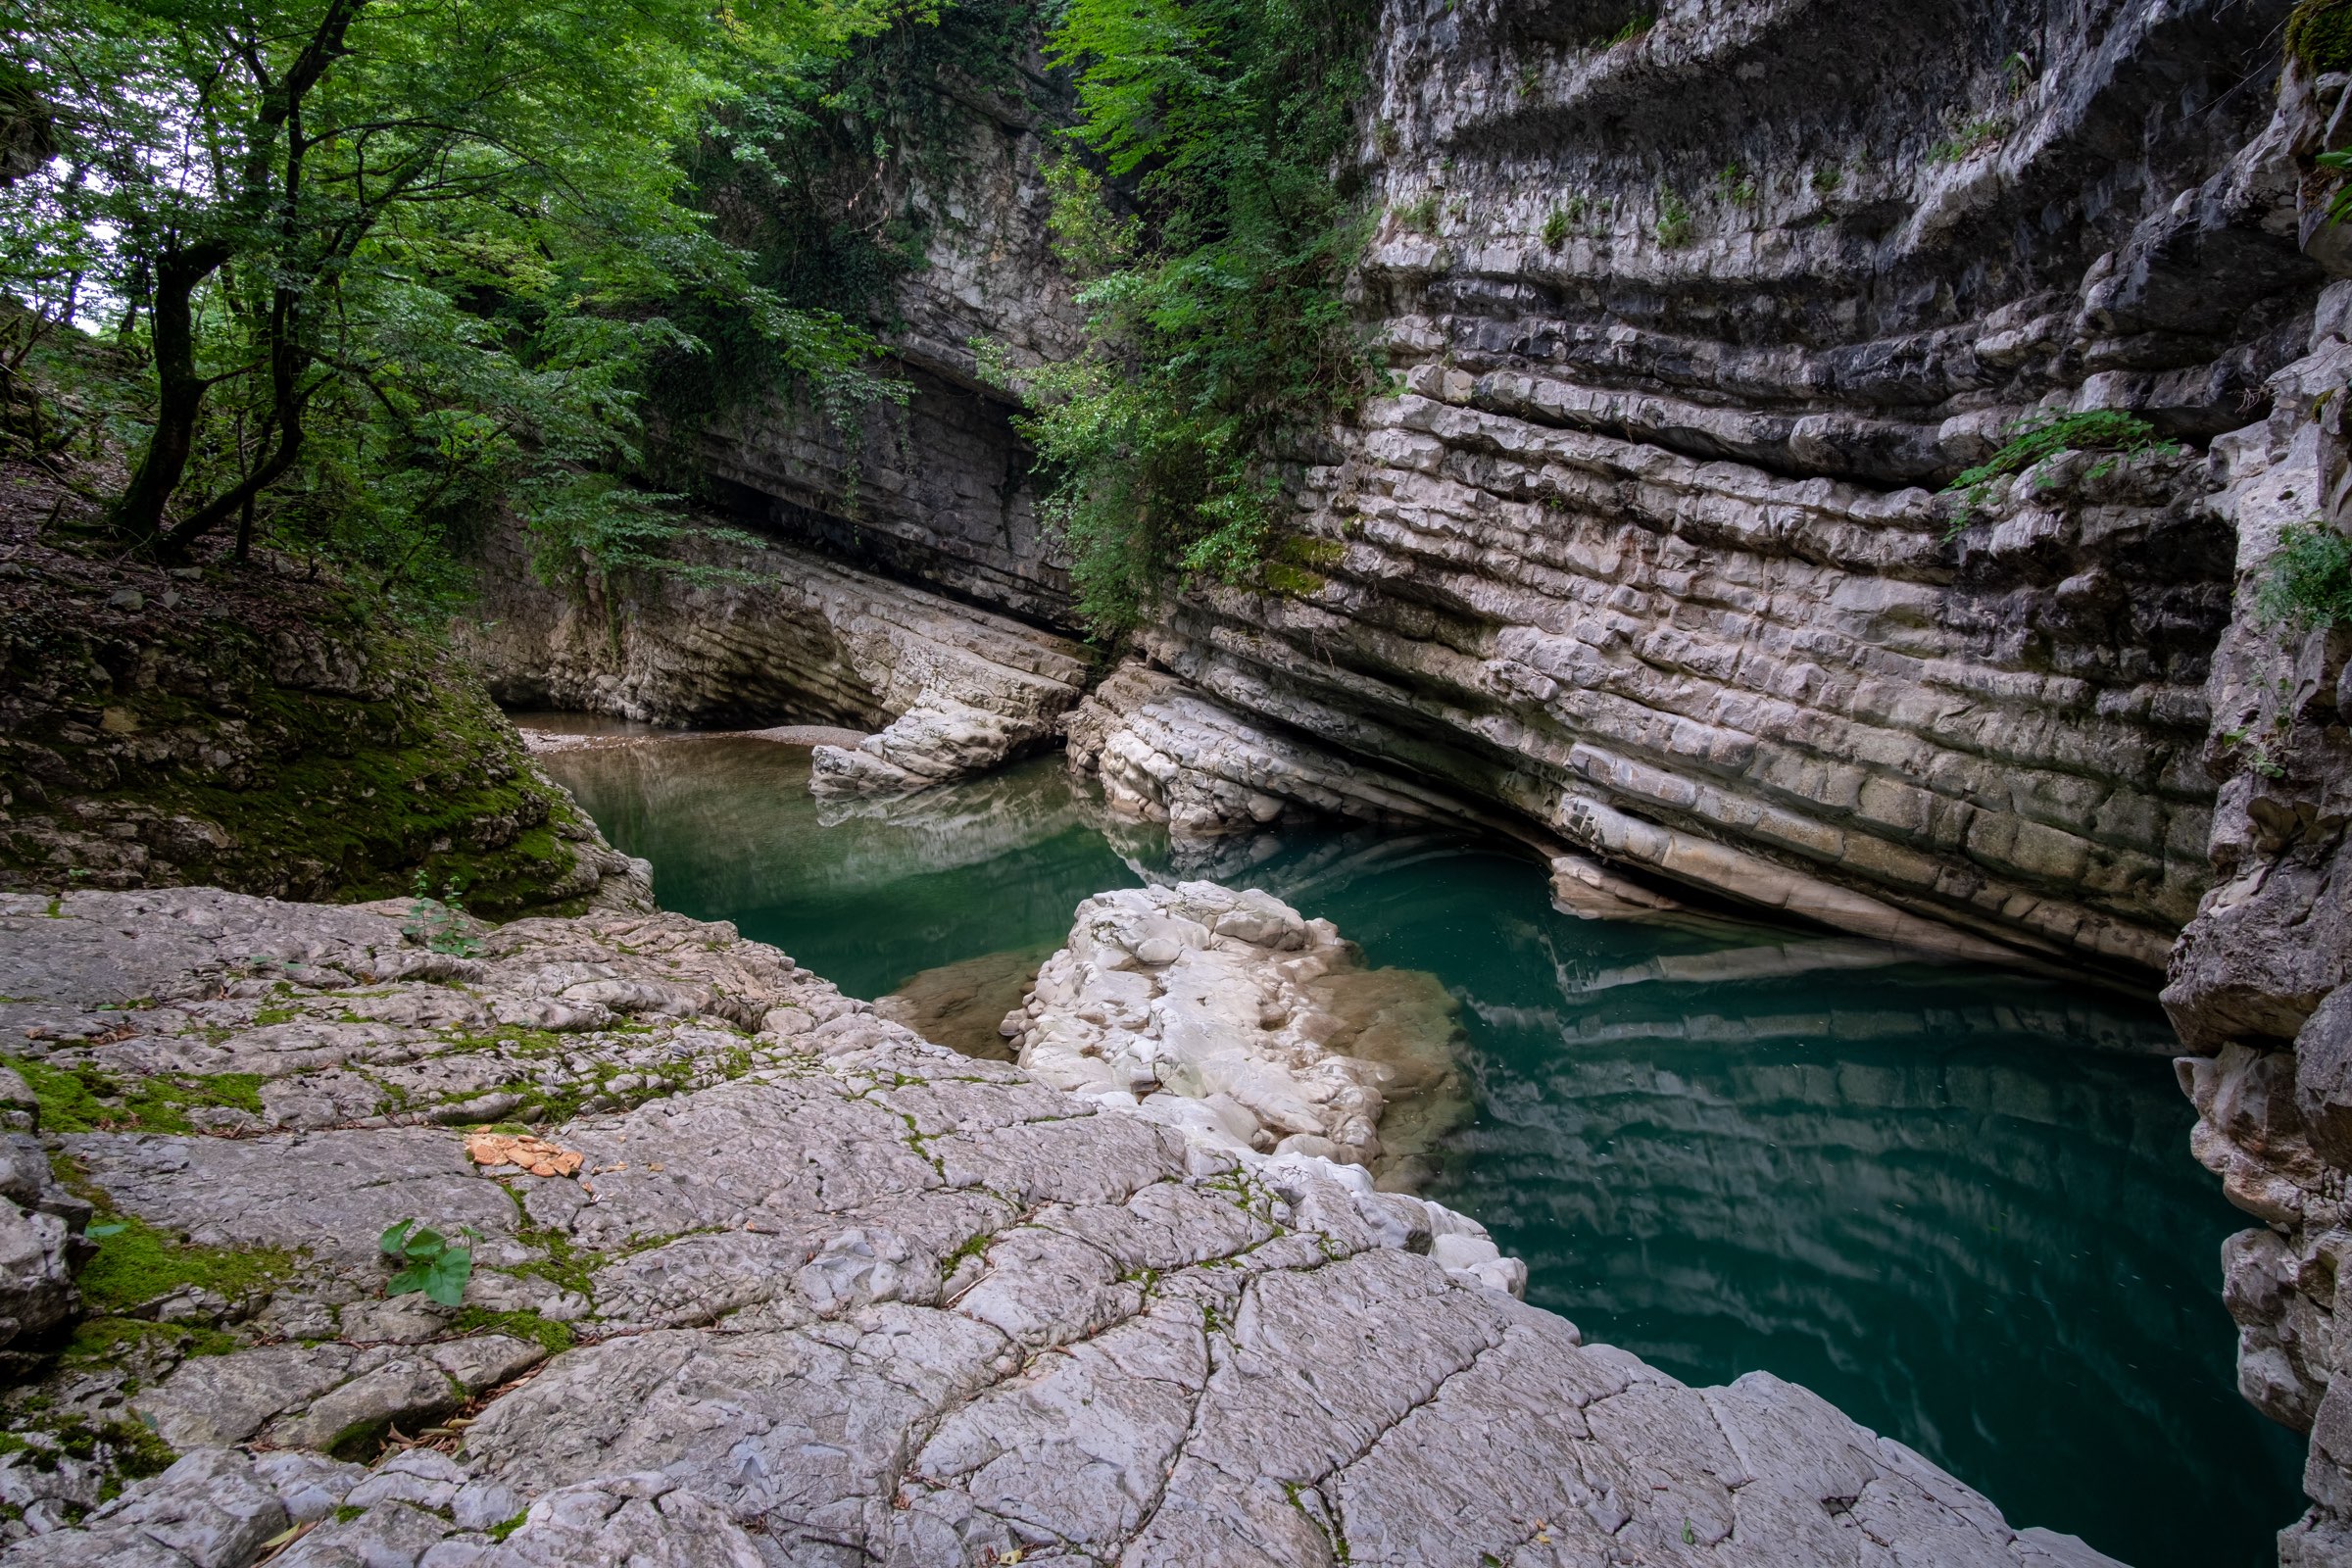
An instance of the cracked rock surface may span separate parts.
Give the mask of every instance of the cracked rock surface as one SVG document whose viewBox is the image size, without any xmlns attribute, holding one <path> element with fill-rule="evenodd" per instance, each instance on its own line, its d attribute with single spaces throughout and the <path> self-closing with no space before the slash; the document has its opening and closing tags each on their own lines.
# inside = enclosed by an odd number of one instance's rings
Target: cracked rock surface
<svg viewBox="0 0 2352 1568">
<path fill-rule="evenodd" d="M 2011 1529 L 1984 1498 L 1803 1391 L 1762 1374 L 1695 1391 L 1447 1263 L 1476 1228 L 1326 1158 L 1218 1152 L 1166 1126 L 925 1042 L 725 925 L 617 912 L 519 922 L 479 935 L 472 955 L 419 948 L 393 908 L 298 906 L 201 890 L 0 899 L 0 1023 L 36 1083 L 69 1066 L 105 1091 L 52 1151 L 102 1213 L 180 1255 L 266 1257 L 269 1283 L 208 1310 L 194 1339 L 142 1339 L 113 1361 L 66 1358 L 17 1419 L 28 1446 L 0 1457 L 0 1492 L 22 1507 L 0 1564 L 242 1568 L 274 1544 L 280 1568 L 1058 1563 L 1193 1564 L 2093 1564 L 2108 1561 L 2065 1537 Z M 462 1310 L 384 1294 L 376 1232 L 406 1215 L 480 1234 Z M 573 1177 L 469 1165 L 458 1125 L 506 1097 L 541 1137 L 585 1156 Z M 179 1458 L 119 1493 L 39 1425 L 139 1421 Z M 157 1129 L 160 1085 L 191 1093 L 224 1073 L 258 1079 L 261 1112 L 214 1104 L 204 1126 Z"/>
</svg>

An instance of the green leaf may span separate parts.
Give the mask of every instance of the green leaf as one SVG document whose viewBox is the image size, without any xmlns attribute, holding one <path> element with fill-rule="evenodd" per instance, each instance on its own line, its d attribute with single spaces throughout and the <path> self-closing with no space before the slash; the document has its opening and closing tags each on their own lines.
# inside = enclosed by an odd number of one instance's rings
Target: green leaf
<svg viewBox="0 0 2352 1568">
<path fill-rule="evenodd" d="M 443 1305 L 454 1307 L 460 1304 L 472 1271 L 470 1249 L 450 1249 L 436 1259 L 427 1270 L 423 1290 L 429 1298 Z"/>
<path fill-rule="evenodd" d="M 387 1228 L 379 1237 L 379 1245 L 385 1254 L 394 1257 L 402 1256 L 406 1233 L 418 1221 L 411 1218 L 402 1220 Z"/>
</svg>

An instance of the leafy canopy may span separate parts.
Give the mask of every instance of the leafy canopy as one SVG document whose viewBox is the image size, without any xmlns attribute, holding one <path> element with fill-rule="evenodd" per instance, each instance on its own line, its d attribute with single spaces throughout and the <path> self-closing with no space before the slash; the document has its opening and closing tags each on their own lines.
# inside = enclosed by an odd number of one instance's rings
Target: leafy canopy
<svg viewBox="0 0 2352 1568">
<path fill-rule="evenodd" d="M 653 357 L 703 352 L 679 319 L 699 304 L 725 301 L 789 369 L 821 379 L 862 376 L 873 340 L 832 311 L 800 308 L 754 275 L 750 256 L 717 240 L 683 193 L 679 149 L 749 84 L 815 73 L 894 14 L 886 0 L 20 0 L 7 30 L 24 90 L 44 108 L 56 156 L 0 191 L 0 282 L 46 325 L 100 321 L 149 383 L 117 416 L 136 463 L 114 513 L 125 535 L 169 557 L 229 519 L 338 545 L 393 581 L 502 504 L 519 512 L 553 557 L 588 555 L 603 564 L 662 564 L 661 504 L 620 481 L 641 438 L 640 382 Z"/>
<path fill-rule="evenodd" d="M 1039 410 L 1023 426 L 1054 478 L 1046 513 L 1071 553 L 1080 612 L 1099 633 L 1130 627 L 1169 589 L 1202 577 L 1278 588 L 1306 586 L 1305 550 L 1279 541 L 1284 459 L 1305 430 L 1353 406 L 1375 382 L 1375 363 L 1340 293 L 1366 232 L 1365 217 L 1334 178 L 1348 148 L 1376 7 L 1366 0 L 1071 0 L 1050 37 L 1050 59 L 1075 74 L 1080 113 L 1071 145 L 1050 174 L 1053 236 L 1066 265 L 1088 281 L 1078 298 L 1089 314 L 1087 351 L 1068 365 L 1017 371 L 999 353 L 985 360 L 993 375 L 1031 394 Z"/>
</svg>

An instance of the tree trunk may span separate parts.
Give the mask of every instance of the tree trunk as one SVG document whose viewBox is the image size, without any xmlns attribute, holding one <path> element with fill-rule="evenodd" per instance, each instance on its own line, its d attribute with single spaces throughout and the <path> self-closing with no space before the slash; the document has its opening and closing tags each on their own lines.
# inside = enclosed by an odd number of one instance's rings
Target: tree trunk
<svg viewBox="0 0 2352 1568">
<path fill-rule="evenodd" d="M 168 505 L 180 484 L 193 448 L 199 412 L 207 383 L 196 370 L 192 297 L 196 287 L 227 259 L 226 246 L 213 243 L 168 251 L 157 260 L 150 317 L 158 388 L 158 417 L 137 468 L 114 512 L 115 524 L 137 546 L 148 546 L 162 534 Z"/>
</svg>

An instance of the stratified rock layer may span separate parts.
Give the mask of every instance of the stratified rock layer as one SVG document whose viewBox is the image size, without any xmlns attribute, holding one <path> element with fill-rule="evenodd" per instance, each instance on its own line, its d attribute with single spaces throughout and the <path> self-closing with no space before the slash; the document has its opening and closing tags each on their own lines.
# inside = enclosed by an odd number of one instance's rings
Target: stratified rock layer
<svg viewBox="0 0 2352 1568">
<path fill-rule="evenodd" d="M 277 1565 L 976 1564 L 1008 1560 L 1208 1565 L 1451 1562 L 1689 1564 L 2105 1564 L 2071 1539 L 2009 1529 L 1984 1498 L 1802 1391 L 1761 1374 L 1694 1391 L 1512 1298 L 1450 1275 L 1429 1207 L 1312 1157 L 1220 1157 L 1144 1116 L 1102 1111 L 1018 1072 L 923 1043 L 729 928 L 662 915 L 523 921 L 479 935 L 472 956 L 418 947 L 383 909 L 296 906 L 197 890 L 0 902 L 0 1004 L 52 1066 L 260 1075 L 268 1115 L 224 1111 L 216 1133 L 90 1132 L 61 1146 L 110 1211 L 215 1248 L 282 1250 L 273 1288 L 213 1314 L 242 1348 L 181 1360 L 167 1348 L 53 1382 L 0 1481 L 33 1498 L 0 1562 L 241 1568 L 299 1523 Z M 383 1299 L 377 1231 L 413 1213 L 479 1232 L 466 1319 L 411 1296 Z M 585 1159 L 572 1178 L 468 1166 L 454 1120 L 523 1089 L 582 1107 L 541 1132 Z M 127 1405 L 185 1456 L 68 1529 L 49 1496 L 97 1496 L 108 1443 L 68 1450 L 49 1427 Z M 387 1431 L 420 1432 L 425 1445 L 378 1454 Z"/>
<path fill-rule="evenodd" d="M 2111 466 L 2074 457 L 1986 491 L 1968 517 L 1932 494 L 2031 413 L 2128 408 L 2193 441 L 2240 425 L 2301 341 L 2320 269 L 2295 249 L 2292 172 L 2239 158 L 2270 114 L 2259 92 L 2285 6 L 2152 3 L 1876 6 L 1790 0 L 1667 5 L 1623 37 L 1591 6 L 1393 3 L 1385 10 L 1362 157 L 1386 211 L 1358 280 L 1406 386 L 1332 436 L 1300 482 L 1303 525 L 1332 547 L 1323 586 L 1294 600 L 1221 592 L 1182 603 L 1145 645 L 1153 662 L 1251 727 L 1281 729 L 1417 783 L 1500 807 L 1602 857 L 1740 896 L 1804 881 L 2013 944 L 2153 974 L 2203 890 L 2212 782 L 2200 763 L 2209 655 L 2228 615 L 2230 535 L 2191 456 Z"/>
<path fill-rule="evenodd" d="M 875 729 L 858 747 L 817 746 L 812 789 L 823 795 L 904 792 L 982 770 L 1053 737 L 1059 715 L 1077 701 L 1088 671 L 1083 649 L 1064 638 L 786 546 L 753 549 L 703 541 L 689 548 L 696 564 L 713 574 L 586 588 L 576 600 L 531 580 L 516 557 L 496 572 L 484 602 L 459 624 L 460 642 L 484 671 L 494 694 L 512 706 L 568 708 L 670 724 L 790 719 Z"/>
</svg>

